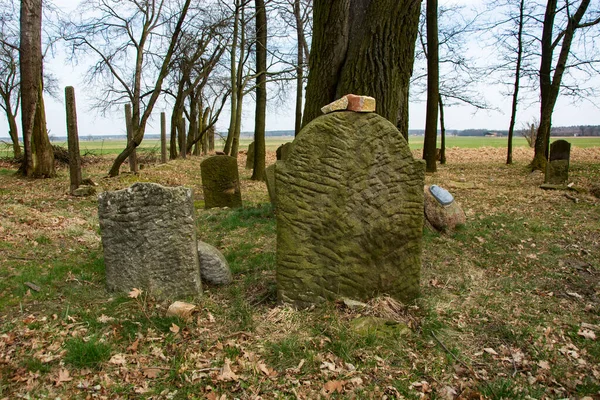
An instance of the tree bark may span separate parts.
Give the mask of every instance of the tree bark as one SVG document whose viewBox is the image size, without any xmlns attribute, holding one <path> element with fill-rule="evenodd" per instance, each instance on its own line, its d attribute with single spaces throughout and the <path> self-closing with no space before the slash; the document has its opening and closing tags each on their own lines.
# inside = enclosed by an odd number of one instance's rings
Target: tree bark
<svg viewBox="0 0 600 400">
<path fill-rule="evenodd" d="M 237 99 L 237 88 L 238 84 L 237 79 L 237 49 L 239 30 L 241 5 L 240 0 L 236 0 L 235 5 L 234 22 L 232 40 L 230 55 L 231 62 L 230 63 L 231 97 L 230 118 L 228 133 L 223 151 L 226 154 L 230 155 L 233 140 L 235 133 L 238 100 Z M 239 46 L 243 46 L 242 42 Z"/>
<path fill-rule="evenodd" d="M 519 9 L 519 14 L 517 38 L 517 57 L 515 71 L 515 80 L 512 101 L 511 115 L 508 133 L 507 156 L 506 164 L 508 165 L 512 164 L 514 127 L 516 122 L 516 117 L 518 101 L 518 95 L 520 87 L 520 79 L 522 59 L 523 49 L 523 34 L 524 14 L 525 0 L 520 0 Z"/>
<path fill-rule="evenodd" d="M 320 108 L 334 100 L 348 93 L 373 96 L 376 100 L 376 111 L 397 126 L 409 126 L 403 123 L 397 125 L 399 110 L 405 100 L 412 71 L 420 8 L 420 0 L 315 0 L 313 6 L 313 35 L 311 52 L 309 60 L 309 71 L 303 120 L 303 126 L 321 114 Z M 404 136 L 408 132 L 401 132 Z"/>
<path fill-rule="evenodd" d="M 166 138 L 166 116 L 165 112 L 161 112 L 161 160 L 162 164 L 167 163 L 167 157 Z"/>
<path fill-rule="evenodd" d="M 440 129 L 441 142 L 440 151 L 440 164 L 446 164 L 446 132 L 445 127 L 444 110 L 444 106 L 443 101 L 440 95 L 438 101 L 439 105 Z"/>
<path fill-rule="evenodd" d="M 299 134 L 302 124 L 302 116 L 304 76 L 304 41 L 305 41 L 303 24 L 300 5 L 300 0 L 294 0 L 293 8 L 296 25 L 297 42 L 298 46 L 297 51 L 296 82 L 296 93 L 295 116 L 295 135 Z"/>
<path fill-rule="evenodd" d="M 82 181 L 81 162 L 79 144 L 77 118 L 75 95 L 74 89 L 71 85 L 65 88 L 66 109 L 67 131 L 68 141 L 69 163 L 70 187 L 70 193 L 73 194 L 76 189 L 81 185 Z"/>
<path fill-rule="evenodd" d="M 125 112 L 125 116 L 127 139 L 128 143 L 133 140 L 132 121 L 132 117 L 131 104 L 127 103 L 124 107 Z M 129 160 L 130 172 L 137 173 L 138 171 L 137 154 L 135 148 L 129 156 Z"/>
<path fill-rule="evenodd" d="M 18 126 L 16 121 L 16 117 L 12 109 L 10 98 L 5 98 L 5 106 L 6 104 L 5 112 L 9 126 L 9 135 L 11 139 L 13 147 L 13 154 L 15 159 L 19 158 L 22 154 L 21 149 L 19 142 Z"/>
<path fill-rule="evenodd" d="M 54 153 L 48 136 L 47 129 L 44 103 L 43 96 L 43 89 L 42 76 L 39 77 L 40 82 L 38 88 L 38 99 L 36 107 L 33 132 L 32 133 L 32 147 L 34 158 L 34 172 L 33 176 L 36 178 L 51 178 L 56 176 L 54 157 Z"/>
<path fill-rule="evenodd" d="M 436 172 L 437 166 L 436 154 L 438 111 L 439 104 L 439 62 L 438 39 L 438 30 L 437 13 L 438 9 L 437 0 L 427 0 L 426 18 L 427 22 L 427 95 L 426 116 L 425 133 L 423 151 L 423 158 L 426 162 L 426 172 Z"/>
<path fill-rule="evenodd" d="M 253 172 L 251 180 L 264 181 L 266 177 L 265 170 L 265 160 L 266 154 L 265 137 L 266 115 L 267 92 L 266 83 L 267 61 L 267 18 L 264 0 L 255 0 L 256 14 L 256 70 L 257 74 L 256 81 L 256 100 L 254 141 L 255 145 Z"/>
</svg>

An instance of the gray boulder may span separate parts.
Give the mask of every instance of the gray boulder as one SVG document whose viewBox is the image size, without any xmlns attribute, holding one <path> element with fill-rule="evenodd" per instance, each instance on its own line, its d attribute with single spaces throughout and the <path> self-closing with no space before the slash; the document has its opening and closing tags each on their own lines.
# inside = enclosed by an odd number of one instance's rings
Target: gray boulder
<svg viewBox="0 0 600 400">
<path fill-rule="evenodd" d="M 458 203 L 454 199 L 450 193 L 436 185 L 424 186 L 424 210 L 426 222 L 435 230 L 442 232 L 454 230 L 458 226 L 466 224 L 466 217 L 464 212 Z"/>
<path fill-rule="evenodd" d="M 228 264 L 222 253 L 216 248 L 202 241 L 198 241 L 198 255 L 200 266 L 200 272 L 202 280 L 206 283 L 213 285 L 226 285 L 232 283 L 232 275 Z"/>
</svg>

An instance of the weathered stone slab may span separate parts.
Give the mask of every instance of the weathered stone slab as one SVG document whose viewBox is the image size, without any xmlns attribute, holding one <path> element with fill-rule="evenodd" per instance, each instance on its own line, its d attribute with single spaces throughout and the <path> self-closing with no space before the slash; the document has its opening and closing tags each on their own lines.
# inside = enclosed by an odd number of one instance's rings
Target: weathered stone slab
<svg viewBox="0 0 600 400">
<path fill-rule="evenodd" d="M 276 159 L 278 160 L 285 161 L 292 147 L 292 142 L 288 142 L 281 145 L 277 148 L 276 153 Z"/>
<path fill-rule="evenodd" d="M 266 183 L 271 204 L 276 207 L 276 201 L 275 178 L 275 170 L 276 166 L 277 165 L 273 164 L 265 168 L 266 182 Z"/>
<path fill-rule="evenodd" d="M 571 144 L 564 140 L 558 140 L 551 143 L 550 148 L 549 161 L 547 164 L 544 183 L 549 184 L 559 185 L 568 183 L 570 156 L 570 152 Z"/>
<path fill-rule="evenodd" d="M 424 212 L 426 222 L 435 230 L 442 232 L 454 230 L 458 226 L 466 224 L 466 216 L 460 205 L 456 202 L 451 194 L 444 189 L 435 185 L 431 186 L 425 186 L 424 191 Z M 444 202 L 440 202 L 434 193 L 442 193 L 442 191 L 447 193 L 448 196 L 444 195 Z M 438 189 L 431 189 L 435 186 Z M 452 201 L 448 202 L 451 197 Z"/>
<path fill-rule="evenodd" d="M 239 176 L 236 157 L 219 155 L 208 158 L 201 163 L 201 173 L 204 197 L 205 207 L 207 209 L 215 207 L 227 207 L 234 208 L 242 206 L 241 191 L 239 181 Z"/>
<path fill-rule="evenodd" d="M 184 187 L 169 188 L 153 183 L 136 183 L 129 188 L 123 190 L 99 193 L 98 202 L 98 211 L 106 270 L 107 289 L 111 291 L 128 292 L 135 288 L 143 289 L 158 297 L 175 297 L 200 295 L 202 291 L 198 259 L 192 190 Z"/>
<path fill-rule="evenodd" d="M 275 182 L 277 190 L 277 276 L 278 296 L 280 300 L 303 306 L 343 297 L 362 300 L 384 293 L 406 302 L 418 297 L 422 243 L 424 162 L 413 158 L 407 143 L 393 124 L 375 113 L 338 112 L 319 117 L 306 126 L 293 142 L 292 149 L 286 161 L 276 163 Z"/>
<path fill-rule="evenodd" d="M 198 240 L 198 255 L 200 266 L 200 272 L 202 280 L 207 283 L 213 285 L 226 285 L 232 283 L 232 275 L 228 264 L 224 256 L 218 249 L 207 243 Z"/>
<path fill-rule="evenodd" d="M 255 142 L 252 142 L 248 147 L 246 161 L 245 168 L 248 169 L 253 169 L 254 164 L 255 146 Z"/>
</svg>

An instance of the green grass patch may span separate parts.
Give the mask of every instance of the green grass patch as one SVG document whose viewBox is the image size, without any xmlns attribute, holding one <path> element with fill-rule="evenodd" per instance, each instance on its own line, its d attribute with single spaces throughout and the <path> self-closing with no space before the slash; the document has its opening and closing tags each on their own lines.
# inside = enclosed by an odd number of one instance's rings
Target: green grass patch
<svg viewBox="0 0 600 400">
<path fill-rule="evenodd" d="M 79 368 L 95 368 L 99 367 L 101 363 L 108 360 L 111 354 L 111 347 L 108 343 L 100 342 L 96 337 L 92 337 L 87 341 L 85 341 L 81 338 L 75 338 L 71 339 L 65 343 L 66 353 L 65 358 L 65 362 Z"/>
</svg>

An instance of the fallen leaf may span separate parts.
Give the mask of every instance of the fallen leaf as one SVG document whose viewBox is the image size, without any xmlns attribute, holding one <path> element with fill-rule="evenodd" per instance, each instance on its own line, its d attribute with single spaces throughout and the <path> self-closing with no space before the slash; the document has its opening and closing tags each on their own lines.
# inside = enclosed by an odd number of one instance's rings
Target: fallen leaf
<svg viewBox="0 0 600 400">
<path fill-rule="evenodd" d="M 347 382 L 343 381 L 332 380 L 325 383 L 323 387 L 323 390 L 327 396 L 328 395 L 331 394 L 335 392 L 342 393 L 343 389 L 343 385 Z"/>
<path fill-rule="evenodd" d="M 109 361 L 111 364 L 120 365 L 126 365 L 127 362 L 124 354 L 119 353 L 114 355 L 113 355 Z"/>
<path fill-rule="evenodd" d="M 217 380 L 226 381 L 236 381 L 240 378 L 231 370 L 231 362 L 227 357 L 224 362 L 224 364 L 219 373 L 217 377 Z"/>
<path fill-rule="evenodd" d="M 175 316 L 184 319 L 191 317 L 193 310 L 197 307 L 193 304 L 180 301 L 176 301 L 170 305 L 167 311 L 166 316 Z"/>
<path fill-rule="evenodd" d="M 129 297 L 134 299 L 137 298 L 141 295 L 142 292 L 143 291 L 137 288 L 133 288 L 129 293 Z"/>
<path fill-rule="evenodd" d="M 175 334 L 179 333 L 180 329 L 180 327 L 174 323 L 173 322 L 170 328 L 170 331 L 174 333 Z"/>
<path fill-rule="evenodd" d="M 539 361 L 537 364 L 541 369 L 548 370 L 550 369 L 550 365 L 548 361 Z"/>
<path fill-rule="evenodd" d="M 136 353 L 139 345 L 139 338 L 135 340 L 131 345 L 127 347 L 127 350 L 132 352 L 135 353 Z"/>
<path fill-rule="evenodd" d="M 143 368 L 142 371 L 143 375 L 148 378 L 155 379 L 153 378 L 157 378 L 161 371 L 159 368 Z"/>
<path fill-rule="evenodd" d="M 498 353 L 492 348 L 484 348 L 483 350 L 487 353 L 491 355 L 498 355 Z"/>
<path fill-rule="evenodd" d="M 103 314 L 101 316 L 97 318 L 97 322 L 104 323 L 106 323 L 114 321 L 115 318 L 107 316 Z"/>
<path fill-rule="evenodd" d="M 594 340 L 596 340 L 596 337 L 595 332 L 589 329 L 580 328 L 577 334 L 587 339 Z"/>
<path fill-rule="evenodd" d="M 66 369 L 60 369 L 57 377 L 55 380 L 55 384 L 56 386 L 60 386 L 63 382 L 68 382 L 73 380 L 73 379 L 70 375 L 69 371 Z"/>
<path fill-rule="evenodd" d="M 567 296 L 568 295 L 575 298 L 579 299 L 583 299 L 583 296 L 575 292 L 567 292 Z"/>
</svg>

